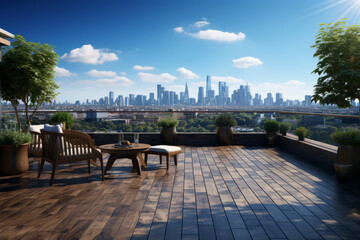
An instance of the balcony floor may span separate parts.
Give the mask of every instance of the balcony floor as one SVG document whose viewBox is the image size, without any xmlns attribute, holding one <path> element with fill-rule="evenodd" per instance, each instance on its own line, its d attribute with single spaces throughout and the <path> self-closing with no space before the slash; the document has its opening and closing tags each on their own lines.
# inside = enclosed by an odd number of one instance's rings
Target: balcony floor
<svg viewBox="0 0 360 240">
<path fill-rule="evenodd" d="M 36 178 L 37 164 L 33 164 L 29 172 L 21 176 L 0 177 L 0 239 L 129 239 L 252 239 L 360 239 L 360 189 L 337 183 L 335 177 L 312 166 L 276 148 L 229 146 L 227 147 L 184 147 L 176 168 L 171 160 L 170 170 L 166 172 L 166 160 L 160 166 L 158 156 L 150 156 L 148 169 L 139 177 L 131 171 L 131 161 L 126 159 L 118 159 L 104 181 L 100 180 L 100 171 L 93 166 L 91 175 L 87 173 L 87 165 L 82 163 L 62 166 L 57 173 L 53 187 L 48 187 L 51 166 L 47 164 L 40 179 Z"/>
</svg>

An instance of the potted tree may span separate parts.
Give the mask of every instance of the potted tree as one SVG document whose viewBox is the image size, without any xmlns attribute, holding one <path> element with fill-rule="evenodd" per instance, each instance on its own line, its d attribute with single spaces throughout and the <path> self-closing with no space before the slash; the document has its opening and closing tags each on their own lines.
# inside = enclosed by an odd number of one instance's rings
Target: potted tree
<svg viewBox="0 0 360 240">
<path fill-rule="evenodd" d="M 52 124 L 56 124 L 61 123 L 63 129 L 71 129 L 73 125 L 73 119 L 69 112 L 56 112 L 50 119 L 50 123 Z"/>
<path fill-rule="evenodd" d="M 178 125 L 179 121 L 173 118 L 165 118 L 167 119 L 163 119 L 158 122 L 158 126 L 162 128 L 161 133 L 161 137 L 162 141 L 166 144 L 174 145 L 176 142 L 177 133 L 176 130 L 176 126 Z"/>
<path fill-rule="evenodd" d="M 298 136 L 298 140 L 300 141 L 304 141 L 305 140 L 305 136 L 307 131 L 306 128 L 301 126 L 301 127 L 296 128 L 294 132 L 294 134 Z"/>
<path fill-rule="evenodd" d="M 32 139 L 30 132 L 9 131 L 5 131 L 0 134 L 0 173 L 4 175 L 8 175 L 19 174 L 27 171 L 29 167 L 28 152 L 29 145 Z"/>
<path fill-rule="evenodd" d="M 290 128 L 291 124 L 288 122 L 281 122 L 279 126 L 279 131 L 281 135 L 282 133 L 282 136 L 286 136 L 287 132 Z"/>
<path fill-rule="evenodd" d="M 215 118 L 215 119 L 214 123 L 217 128 L 217 132 L 218 140 L 220 145 L 228 145 L 232 144 L 233 138 L 233 129 L 232 127 L 237 125 L 237 123 L 233 116 L 228 114 L 222 114 Z"/>
<path fill-rule="evenodd" d="M 277 134 L 279 130 L 279 122 L 278 122 L 275 120 L 267 120 L 264 125 L 264 130 L 266 131 L 266 135 L 268 139 L 268 141 L 270 145 L 274 145 L 276 140 Z"/>
<path fill-rule="evenodd" d="M 359 172 L 360 168 L 360 131 L 353 129 L 349 129 L 345 131 L 338 131 L 334 132 L 331 136 L 333 140 L 339 144 L 338 149 L 337 155 L 337 159 L 334 165 L 336 172 L 337 178 L 344 178 L 349 177 L 352 175 L 356 176 Z"/>
</svg>

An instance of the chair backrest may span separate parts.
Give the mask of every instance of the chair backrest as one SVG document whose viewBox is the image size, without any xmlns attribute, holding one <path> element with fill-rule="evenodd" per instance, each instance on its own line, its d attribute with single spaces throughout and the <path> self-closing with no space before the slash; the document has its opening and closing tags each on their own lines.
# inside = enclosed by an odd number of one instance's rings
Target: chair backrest
<svg viewBox="0 0 360 240">
<path fill-rule="evenodd" d="M 90 136 L 84 133 L 76 131 L 70 130 L 66 130 L 62 133 L 48 132 L 44 130 L 41 130 L 42 137 L 43 143 L 43 154 L 49 161 L 58 162 L 56 163 L 79 161 L 91 157 L 94 152 L 91 148 L 94 146 Z"/>
</svg>

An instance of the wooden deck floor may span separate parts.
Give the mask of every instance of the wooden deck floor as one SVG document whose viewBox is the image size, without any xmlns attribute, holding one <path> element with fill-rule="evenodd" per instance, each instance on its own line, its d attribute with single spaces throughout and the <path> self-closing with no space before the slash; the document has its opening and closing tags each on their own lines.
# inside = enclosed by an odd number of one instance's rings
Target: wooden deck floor
<svg viewBox="0 0 360 240">
<path fill-rule="evenodd" d="M 86 163 L 60 167 L 53 186 L 49 188 L 50 165 L 46 165 L 40 180 L 36 178 L 37 165 L 33 163 L 33 168 L 23 176 L 0 177 L 0 239 L 177 239 L 360 239 L 360 189 L 337 183 L 334 177 L 278 149 L 257 147 L 227 146 L 229 147 L 185 147 L 178 159 L 179 163 L 176 168 L 171 161 L 170 170 L 166 172 L 166 162 L 161 167 L 156 156 L 150 156 L 148 170 L 140 177 L 131 172 L 131 161 L 126 159 L 118 160 L 103 183 L 98 169 L 92 168 L 92 173 L 88 175 Z"/>
</svg>

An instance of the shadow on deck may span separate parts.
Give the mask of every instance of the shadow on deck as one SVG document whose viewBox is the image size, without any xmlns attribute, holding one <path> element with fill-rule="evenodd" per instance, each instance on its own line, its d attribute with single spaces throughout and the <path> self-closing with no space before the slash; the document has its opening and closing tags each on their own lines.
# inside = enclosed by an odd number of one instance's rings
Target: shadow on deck
<svg viewBox="0 0 360 240">
<path fill-rule="evenodd" d="M 37 163 L 33 164 L 29 172 L 20 176 L 0 177 L 0 239 L 8 239 L 129 239 L 286 239 L 356 239 L 360 238 L 360 192 L 358 188 L 336 182 L 335 177 L 277 148 L 232 146 L 220 147 L 208 147 L 183 147 L 183 153 L 179 155 L 177 168 L 171 160 L 170 170 L 166 172 L 166 163 L 160 165 L 157 156 L 149 156 L 149 168 L 139 177 L 132 172 L 131 161 L 127 159 L 118 159 L 102 183 L 99 169 L 92 167 L 92 174 L 87 174 L 87 164 L 78 163 L 60 167 L 55 179 L 53 188 L 48 186 L 50 177 L 50 165 L 46 164 L 41 179 L 36 179 Z"/>
</svg>

